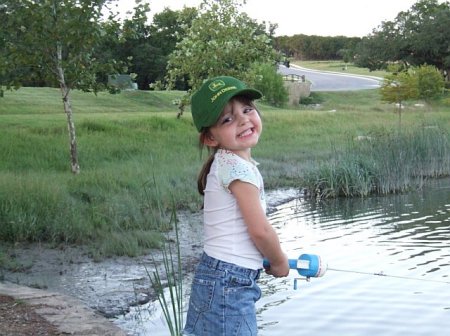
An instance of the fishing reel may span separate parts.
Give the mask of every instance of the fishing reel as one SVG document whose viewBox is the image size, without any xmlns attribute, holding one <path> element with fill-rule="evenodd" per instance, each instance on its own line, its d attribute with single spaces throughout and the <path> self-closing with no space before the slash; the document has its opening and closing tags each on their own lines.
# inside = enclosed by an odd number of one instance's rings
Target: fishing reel
<svg viewBox="0 0 450 336">
<path fill-rule="evenodd" d="M 294 289 L 297 290 L 297 280 L 303 280 L 310 281 L 310 277 L 322 277 L 325 273 L 327 269 L 327 264 L 322 260 L 320 256 L 313 254 L 301 254 L 298 259 L 288 259 L 290 269 L 295 269 L 302 278 L 294 278 Z M 263 265 L 264 268 L 269 268 L 270 264 L 268 260 L 264 258 Z"/>
</svg>

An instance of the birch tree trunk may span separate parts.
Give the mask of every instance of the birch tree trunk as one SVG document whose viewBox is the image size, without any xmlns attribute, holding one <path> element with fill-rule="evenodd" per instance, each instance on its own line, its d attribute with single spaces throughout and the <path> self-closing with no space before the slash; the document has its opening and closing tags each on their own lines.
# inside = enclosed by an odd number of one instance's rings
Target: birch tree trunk
<svg viewBox="0 0 450 336">
<path fill-rule="evenodd" d="M 65 81 L 64 71 L 62 63 L 62 50 L 61 43 L 57 42 L 57 74 L 58 80 L 60 87 L 64 108 L 67 118 L 67 123 L 69 136 L 70 148 L 70 152 L 71 170 L 73 174 L 78 174 L 80 171 L 80 167 L 78 161 L 78 157 L 76 137 L 75 126 L 72 109 L 70 101 L 70 90 Z"/>
</svg>

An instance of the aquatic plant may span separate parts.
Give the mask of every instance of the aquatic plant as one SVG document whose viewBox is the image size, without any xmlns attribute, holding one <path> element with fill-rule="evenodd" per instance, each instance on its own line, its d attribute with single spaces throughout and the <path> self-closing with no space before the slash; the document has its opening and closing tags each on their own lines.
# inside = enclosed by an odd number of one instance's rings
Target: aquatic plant
<svg viewBox="0 0 450 336">
<path fill-rule="evenodd" d="M 162 273 L 159 269 L 157 261 L 153 259 L 155 269 L 151 274 L 147 269 L 147 273 L 150 279 L 151 285 L 156 294 L 171 336 L 177 336 L 181 335 L 183 324 L 183 277 L 179 237 L 178 222 L 175 211 L 172 214 L 171 222 L 173 225 L 175 233 L 175 241 L 166 240 L 162 245 L 161 249 L 162 257 Z M 168 299 L 165 294 L 165 288 L 168 288 Z"/>
<path fill-rule="evenodd" d="M 421 188 L 428 178 L 436 178 L 450 175 L 450 146 L 449 135 L 447 131 L 436 126 L 422 127 L 406 132 L 378 132 L 368 137 L 352 139 L 343 150 L 335 150 L 332 159 L 322 161 L 318 166 L 304 174 L 303 184 L 312 196 L 319 198 L 348 197 L 364 197 L 374 194 L 384 194 L 405 192 L 414 188 Z"/>
<path fill-rule="evenodd" d="M 183 324 L 183 278 L 182 263 L 180 245 L 178 221 L 175 204 L 174 199 L 169 224 L 164 226 L 160 231 L 164 229 L 167 233 L 160 245 L 160 249 L 157 253 L 162 256 L 162 271 L 154 255 L 151 255 L 154 270 L 151 272 L 145 267 L 151 286 L 157 297 L 160 305 L 171 336 L 177 336 L 181 335 Z M 159 211 L 159 216 L 162 224 L 165 217 L 165 210 L 159 201 L 156 207 Z M 153 180 L 147 184 L 152 186 L 157 196 L 160 192 L 155 176 L 153 174 Z M 173 228 L 175 238 L 170 237 L 170 232 L 167 231 L 167 226 Z M 168 298 L 166 297 L 165 292 L 166 287 L 168 290 Z M 149 202 L 152 199 L 148 198 Z"/>
</svg>

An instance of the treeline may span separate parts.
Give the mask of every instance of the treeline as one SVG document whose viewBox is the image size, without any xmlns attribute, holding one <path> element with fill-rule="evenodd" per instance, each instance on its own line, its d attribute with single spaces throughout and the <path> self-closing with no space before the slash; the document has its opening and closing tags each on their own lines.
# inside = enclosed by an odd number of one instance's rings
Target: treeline
<svg viewBox="0 0 450 336">
<path fill-rule="evenodd" d="M 282 36 L 274 38 L 274 45 L 277 50 L 287 57 L 299 60 L 333 60 L 348 59 L 347 62 L 349 62 L 351 57 L 355 54 L 357 45 L 361 42 L 361 38 L 357 37 L 350 38 L 345 36 L 327 37 L 311 35 L 297 34 L 299 35 L 287 36 Z"/>
<path fill-rule="evenodd" d="M 436 0 L 420 0 L 407 11 L 399 13 L 393 21 L 382 22 L 371 34 L 362 38 L 339 36 L 332 37 L 299 35 L 275 37 L 276 25 L 258 24 L 250 19 L 246 22 L 246 26 L 251 26 L 256 36 L 265 35 L 278 54 L 273 61 L 281 61 L 286 58 L 305 60 L 343 60 L 371 70 L 383 69 L 392 63 L 401 63 L 406 69 L 410 66 L 432 65 L 439 69 L 447 80 L 450 67 L 450 3 Z M 180 51 L 181 46 L 186 47 L 186 43 L 181 43 L 185 38 L 192 39 L 192 22 L 199 21 L 202 14 L 202 8 L 186 7 L 176 11 L 166 8 L 161 12 L 154 14 L 152 22 L 148 22 L 150 4 L 138 1 L 133 11 L 126 19 L 119 21 L 114 15 L 101 21 L 102 36 L 100 43 L 92 52 L 91 58 L 102 64 L 109 64 L 112 60 L 123 69 L 121 73 L 133 73 L 139 89 L 164 88 L 167 83 L 170 57 Z M 5 1 L 5 5 L 0 6 L 0 18 L 6 27 L 0 31 L 0 87 L 14 83 L 14 79 L 21 75 L 21 85 L 30 86 L 57 86 L 55 79 L 42 72 L 42 63 L 20 68 L 12 66 L 7 60 L 11 58 L 9 45 L 14 43 L 27 28 L 29 19 L 24 17 L 21 24 L 16 22 L 8 28 L 8 18 L 21 1 Z M 189 73 L 183 74 L 178 73 L 176 81 L 170 84 L 172 88 L 186 90 L 190 89 Z M 190 47 L 193 53 L 197 50 L 210 50 L 215 43 L 211 36 L 210 40 L 198 41 Z M 96 71 L 97 80 L 107 82 L 108 69 L 103 68 Z M 235 59 L 223 62 L 236 66 L 236 71 L 241 71 Z M 222 7 L 233 5 L 236 2 L 221 0 Z M 189 53 L 182 56 L 188 61 L 190 57 Z M 205 67 L 204 74 L 209 75 L 209 68 Z M 224 57 L 220 51 L 215 57 Z M 212 9 L 216 2 L 210 1 Z M 226 20 L 218 18 L 223 25 Z"/>
</svg>

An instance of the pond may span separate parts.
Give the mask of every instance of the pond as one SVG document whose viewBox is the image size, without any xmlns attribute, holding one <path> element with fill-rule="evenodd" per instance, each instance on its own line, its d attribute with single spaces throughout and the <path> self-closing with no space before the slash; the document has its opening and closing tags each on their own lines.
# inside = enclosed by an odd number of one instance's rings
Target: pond
<svg viewBox="0 0 450 336">
<path fill-rule="evenodd" d="M 260 336 L 317 334 L 322 335 L 439 335 L 450 329 L 450 180 L 437 180 L 424 190 L 405 195 L 394 195 L 364 199 L 342 199 L 318 202 L 313 200 L 298 199 L 282 204 L 270 215 L 270 219 L 279 234 L 284 249 L 291 259 L 305 253 L 317 255 L 329 266 L 323 277 L 298 282 L 297 291 L 293 287 L 294 279 L 300 275 L 292 269 L 289 277 L 278 279 L 263 274 L 259 283 L 264 294 L 257 305 L 257 314 Z M 157 302 L 149 302 L 115 321 L 131 335 L 169 335 Z M 185 287 L 189 288 L 191 274 L 187 274 Z"/>
</svg>

